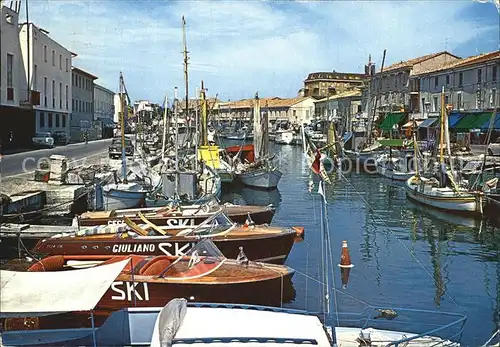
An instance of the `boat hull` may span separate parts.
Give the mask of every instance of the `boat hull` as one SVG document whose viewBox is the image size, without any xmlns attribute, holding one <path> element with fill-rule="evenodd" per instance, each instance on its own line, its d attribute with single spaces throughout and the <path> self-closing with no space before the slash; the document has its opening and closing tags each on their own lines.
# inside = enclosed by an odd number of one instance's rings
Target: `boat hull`
<svg viewBox="0 0 500 347">
<path fill-rule="evenodd" d="M 407 197 L 415 201 L 428 206 L 439 209 L 461 213 L 473 213 L 482 214 L 485 201 L 479 197 L 479 198 L 471 194 L 456 195 L 452 197 L 443 197 L 426 194 L 420 191 L 418 185 L 411 183 L 413 177 L 406 181 L 405 188 Z"/>
<path fill-rule="evenodd" d="M 247 210 L 239 208 L 235 209 L 227 206 L 224 211 L 233 222 L 241 224 L 244 224 L 249 215 L 256 225 L 270 224 L 274 215 L 275 209 L 271 207 L 266 207 L 256 208 L 252 210 Z M 159 215 L 155 216 L 147 216 L 148 220 L 154 224 L 160 226 L 169 226 L 173 227 L 180 226 L 191 226 L 200 224 L 212 215 L 210 214 L 199 214 L 194 216 L 163 216 Z M 78 221 L 81 226 L 93 226 L 111 224 L 124 223 L 123 217 L 115 217 L 89 218 L 82 217 Z M 141 224 L 142 220 L 135 215 L 129 217 L 130 220 L 137 224 Z"/>
<path fill-rule="evenodd" d="M 196 237 L 158 237 L 128 238 L 124 239 L 117 236 L 112 238 L 92 238 L 88 237 L 74 238 L 51 238 L 39 241 L 33 250 L 36 254 L 45 255 L 127 255 L 133 254 L 142 255 L 183 255 L 191 249 L 196 243 Z M 286 260 L 296 239 L 296 232 L 292 231 L 273 234 L 263 234 L 251 237 L 235 237 L 227 236 L 213 237 L 212 240 L 222 253 L 229 259 L 237 259 L 241 246 L 245 254 L 251 260 L 279 264 L 283 264 Z"/>
<path fill-rule="evenodd" d="M 226 153 L 231 154 L 229 155 L 234 155 L 240 152 L 241 161 L 251 163 L 255 162 L 254 145 L 252 144 L 246 144 L 248 145 L 238 146 L 234 146 L 226 147 L 225 149 Z M 240 151 L 241 148 L 241 153 Z"/>
<path fill-rule="evenodd" d="M 238 175 L 241 181 L 247 186 L 265 189 L 276 189 L 283 174 L 278 170 L 257 169 L 247 172 Z"/>
<path fill-rule="evenodd" d="M 130 191 L 115 189 L 110 189 L 103 193 L 104 203 L 104 209 L 109 210 L 122 209 L 139 207 L 144 205 L 146 196 L 146 191 Z"/>
<path fill-rule="evenodd" d="M 402 182 L 406 181 L 415 175 L 414 171 L 409 173 L 396 171 L 392 169 L 384 167 L 381 163 L 377 163 L 376 169 L 378 174 L 389 179 Z"/>
</svg>

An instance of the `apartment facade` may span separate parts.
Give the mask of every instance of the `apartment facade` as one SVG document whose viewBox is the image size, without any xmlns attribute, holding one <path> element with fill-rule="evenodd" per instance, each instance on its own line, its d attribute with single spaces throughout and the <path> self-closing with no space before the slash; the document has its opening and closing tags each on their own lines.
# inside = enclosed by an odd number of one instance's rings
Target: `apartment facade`
<svg viewBox="0 0 500 347">
<path fill-rule="evenodd" d="M 35 134 L 35 114 L 32 108 L 26 103 L 22 103 L 26 100 L 27 91 L 26 72 L 25 74 L 19 32 L 19 15 L 20 3 L 16 2 L 11 2 L 11 6 L 4 6 L 0 1 L 0 112 L 0 120 L 2 120 L 2 126 L 0 126 L 0 145 L 5 149 L 11 147 L 22 147 L 31 145 L 31 139 Z M 5 121 L 5 119 L 16 119 L 16 122 L 9 121 Z"/>
<path fill-rule="evenodd" d="M 96 76 L 79 68 L 73 66 L 71 75 L 72 95 L 72 105 L 73 111 L 71 119 L 71 123 L 70 136 L 71 140 L 75 142 L 82 141 L 84 132 L 89 133 L 89 139 L 95 138 L 98 134 L 94 134 L 94 82 L 97 78 Z"/>
<path fill-rule="evenodd" d="M 310 73 L 304 82 L 304 88 L 298 93 L 302 96 L 307 97 L 311 97 L 318 99 L 337 94 L 354 88 L 363 86 L 367 78 L 367 74 L 353 73 L 343 73 L 334 71 L 332 72 L 320 72 Z"/>
<path fill-rule="evenodd" d="M 48 31 L 38 27 L 32 23 L 20 25 L 19 34 L 26 78 L 22 80 L 27 83 L 20 88 L 26 91 L 23 100 L 32 105 L 36 115 L 36 132 L 46 132 L 63 131 L 69 134 L 72 106 L 70 101 L 72 92 L 71 83 L 71 62 L 74 54 L 50 37 Z"/>
<path fill-rule="evenodd" d="M 267 98 L 261 98 L 260 101 L 261 110 L 269 112 L 268 121 L 287 120 L 295 124 L 309 123 L 312 119 L 314 115 L 314 104 L 315 99 L 311 97 L 299 97 L 293 98 L 281 98 L 277 97 Z M 218 108 L 218 119 L 225 120 L 240 121 L 250 121 L 253 115 L 254 99 L 244 99 L 242 100 L 219 103 Z"/>
<path fill-rule="evenodd" d="M 393 111 L 404 109 L 411 112 L 418 113 L 420 109 L 420 104 L 418 96 L 419 88 L 418 80 L 411 77 L 419 74 L 423 71 L 433 68 L 439 68 L 454 61 L 460 60 L 461 58 L 445 51 L 437 53 L 431 54 L 393 64 L 383 69 L 383 71 L 375 74 L 371 80 L 370 87 L 369 114 L 371 115 L 375 112 L 375 120 L 382 114 Z"/>
<path fill-rule="evenodd" d="M 445 92 L 445 105 L 452 105 L 452 110 L 469 111 L 489 110 L 499 105 L 500 89 L 500 51 L 496 51 L 478 55 L 455 61 L 441 67 L 423 71 L 414 77 L 419 85 L 419 94 L 422 112 L 424 117 L 429 116 L 438 116 L 440 111 L 441 95 L 443 87 Z"/>
<path fill-rule="evenodd" d="M 98 84 L 94 84 L 94 108 L 93 106 L 94 114 L 93 120 L 108 119 L 113 121 L 115 111 L 114 100 L 114 92 Z"/>
<path fill-rule="evenodd" d="M 366 117 L 363 111 L 362 91 L 359 89 L 348 91 L 337 95 L 315 101 L 316 118 L 327 120 L 331 120 L 341 124 L 345 125 L 348 130 L 352 128 L 356 129 L 363 125 L 364 128 L 366 121 Z"/>
</svg>

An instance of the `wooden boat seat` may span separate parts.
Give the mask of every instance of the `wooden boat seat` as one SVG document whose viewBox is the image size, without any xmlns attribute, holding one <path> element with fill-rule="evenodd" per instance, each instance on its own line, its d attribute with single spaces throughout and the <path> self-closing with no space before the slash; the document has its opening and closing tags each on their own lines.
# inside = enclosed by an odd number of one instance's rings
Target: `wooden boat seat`
<svg viewBox="0 0 500 347">
<path fill-rule="evenodd" d="M 29 272 L 34 272 L 53 271 L 62 270 L 64 266 L 65 260 L 63 256 L 61 255 L 54 255 L 56 256 L 51 256 L 44 258 L 30 266 L 27 270 Z"/>
<path fill-rule="evenodd" d="M 160 275 L 171 263 L 171 262 L 168 256 L 159 256 L 152 259 L 142 267 L 143 268 L 139 271 L 139 275 L 148 276 Z"/>
</svg>

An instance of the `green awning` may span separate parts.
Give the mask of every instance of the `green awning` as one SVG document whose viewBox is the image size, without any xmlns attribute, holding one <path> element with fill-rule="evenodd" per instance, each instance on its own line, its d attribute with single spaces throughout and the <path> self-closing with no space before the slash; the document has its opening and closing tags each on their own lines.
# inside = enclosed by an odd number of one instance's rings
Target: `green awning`
<svg viewBox="0 0 500 347">
<path fill-rule="evenodd" d="M 464 131 L 468 132 L 472 129 L 480 129 L 482 125 L 489 121 L 491 117 L 491 112 L 478 112 L 476 113 L 465 113 L 464 117 L 452 128 L 458 131 Z"/>
<path fill-rule="evenodd" d="M 397 147 L 409 146 L 412 145 L 412 141 L 410 141 L 402 139 L 378 139 L 377 141 L 380 145 L 384 146 Z"/>
<path fill-rule="evenodd" d="M 385 130 L 391 130 L 395 124 L 396 124 L 400 123 L 405 116 L 404 112 L 398 112 L 396 113 L 388 113 L 384 120 L 383 120 L 379 126 L 380 129 Z"/>
</svg>

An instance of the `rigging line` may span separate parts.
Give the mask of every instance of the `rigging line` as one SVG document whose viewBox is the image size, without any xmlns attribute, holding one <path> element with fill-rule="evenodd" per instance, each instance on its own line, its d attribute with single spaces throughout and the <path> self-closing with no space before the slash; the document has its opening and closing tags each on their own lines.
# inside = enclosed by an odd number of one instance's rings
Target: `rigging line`
<svg viewBox="0 0 500 347">
<path fill-rule="evenodd" d="M 335 311 L 337 323 L 338 326 L 340 323 L 339 319 L 338 304 L 338 299 L 336 291 L 335 292 L 336 287 L 336 283 L 334 267 L 334 263 L 332 251 L 332 244 L 331 237 L 329 229 L 328 216 L 328 212 L 326 208 L 326 201 L 325 204 L 325 212 L 326 230 L 326 234 L 328 246 L 328 250 L 330 261 L 330 266 L 332 274 L 333 290 L 334 299 L 335 307 Z"/>
<path fill-rule="evenodd" d="M 319 277 L 324 275 L 325 268 L 324 265 L 325 253 L 324 248 L 325 250 L 324 233 L 323 214 L 323 209 L 321 204 L 320 216 L 321 232 L 320 240 L 321 244 L 321 261 L 320 266 Z M 327 321 L 326 320 L 326 316 L 325 293 L 325 282 L 324 279 L 320 288 L 321 299 L 321 303 L 320 307 L 322 308 L 323 316 L 323 322 Z M 321 185 L 321 180 L 320 183 Z"/>
<path fill-rule="evenodd" d="M 410 250 L 397 236 L 390 228 L 386 221 L 384 220 L 362 195 L 348 179 L 344 177 L 346 182 L 350 185 L 352 189 L 356 192 L 366 205 L 374 214 L 385 226 L 387 230 L 393 235 L 400 244 L 409 254 L 424 270 L 431 279 L 434 280 L 434 278 L 428 270 L 416 256 Z M 438 289 L 442 289 L 455 305 L 459 306 L 458 304 L 448 291 L 443 288 L 442 285 L 437 285 L 441 288 Z"/>
<path fill-rule="evenodd" d="M 343 291 L 336 288 L 333 288 L 335 292 L 337 292 L 345 295 L 351 299 L 363 304 L 367 306 L 373 307 L 374 305 L 371 304 L 355 297 L 351 295 L 346 292 Z"/>
</svg>

